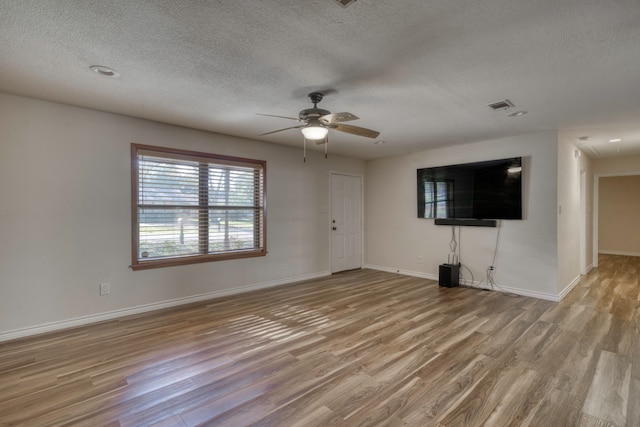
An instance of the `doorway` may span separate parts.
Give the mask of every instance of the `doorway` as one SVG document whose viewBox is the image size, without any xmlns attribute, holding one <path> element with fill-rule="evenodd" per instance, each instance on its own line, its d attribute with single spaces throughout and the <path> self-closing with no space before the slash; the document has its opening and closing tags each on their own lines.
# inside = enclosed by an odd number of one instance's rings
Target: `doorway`
<svg viewBox="0 0 640 427">
<path fill-rule="evenodd" d="M 600 201 L 603 195 L 601 193 L 601 179 L 608 178 L 616 178 L 635 177 L 640 175 L 640 172 L 625 172 L 621 173 L 598 174 L 594 175 L 594 194 L 593 209 L 594 213 L 593 224 L 593 266 L 598 267 L 598 256 L 600 252 L 601 240 L 602 240 L 600 226 L 601 217 L 600 206 Z M 630 252 L 626 251 L 613 251 L 605 247 L 604 252 L 613 254 L 637 256 L 637 251 Z M 629 238 L 633 239 L 638 234 L 631 229 L 626 236 L 619 240 L 625 240 Z M 622 219 L 621 221 L 616 221 L 616 224 L 624 224 L 626 220 Z M 635 225 L 635 220 L 631 220 L 626 222 Z M 627 208 L 627 204 L 618 202 L 618 206 L 624 205 Z M 602 220 L 608 224 L 613 221 Z M 633 200 L 638 200 L 634 196 Z M 626 218 L 630 217 L 627 213 Z"/>
</svg>

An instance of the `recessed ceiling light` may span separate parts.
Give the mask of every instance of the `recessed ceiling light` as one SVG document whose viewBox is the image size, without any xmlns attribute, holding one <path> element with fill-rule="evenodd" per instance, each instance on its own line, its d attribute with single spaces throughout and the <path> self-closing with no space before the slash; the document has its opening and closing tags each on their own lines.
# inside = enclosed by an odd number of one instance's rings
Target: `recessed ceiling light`
<svg viewBox="0 0 640 427">
<path fill-rule="evenodd" d="M 522 116 L 528 113 L 526 112 L 528 111 L 517 111 L 515 112 L 514 112 L 507 114 L 507 117 L 517 117 Z"/>
<path fill-rule="evenodd" d="M 620 142 L 623 140 L 620 138 L 614 138 L 616 139 L 611 139 L 607 142 L 614 143 Z"/>
<path fill-rule="evenodd" d="M 375 141 L 374 144 L 377 145 L 381 145 L 386 143 L 386 141 L 382 140 L 378 140 L 380 141 Z"/>
<path fill-rule="evenodd" d="M 113 69 L 109 67 L 97 65 L 93 65 L 89 67 L 89 69 L 98 74 L 102 76 L 112 78 L 116 78 L 120 76 L 118 72 Z"/>
</svg>

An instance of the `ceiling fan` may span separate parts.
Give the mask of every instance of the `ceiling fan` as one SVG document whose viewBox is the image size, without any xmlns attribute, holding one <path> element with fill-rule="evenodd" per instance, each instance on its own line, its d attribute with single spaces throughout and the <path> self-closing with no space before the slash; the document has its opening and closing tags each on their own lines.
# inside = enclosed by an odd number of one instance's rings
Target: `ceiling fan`
<svg viewBox="0 0 640 427">
<path fill-rule="evenodd" d="M 325 158 L 327 153 L 328 131 L 331 129 L 364 137 L 375 138 L 381 133 L 370 129 L 351 125 L 343 124 L 342 122 L 350 121 L 360 119 L 353 114 L 347 112 L 333 113 L 327 110 L 318 108 L 317 105 L 323 98 L 324 94 L 320 92 L 311 92 L 307 96 L 313 104 L 313 108 L 304 109 L 300 111 L 297 118 L 284 116 L 265 114 L 257 114 L 263 116 L 283 118 L 297 121 L 302 123 L 302 124 L 273 131 L 261 134 L 260 136 L 267 135 L 291 129 L 300 129 L 304 136 L 305 160 L 306 162 L 306 141 L 311 140 L 318 144 L 325 144 Z"/>
</svg>

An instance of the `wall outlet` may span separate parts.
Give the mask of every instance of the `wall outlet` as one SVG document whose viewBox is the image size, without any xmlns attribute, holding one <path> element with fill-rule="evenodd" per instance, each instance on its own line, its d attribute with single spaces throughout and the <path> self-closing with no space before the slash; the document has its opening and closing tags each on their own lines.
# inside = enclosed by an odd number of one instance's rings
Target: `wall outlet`
<svg viewBox="0 0 640 427">
<path fill-rule="evenodd" d="M 423 256 L 418 256 L 417 258 L 417 262 L 421 264 L 423 263 Z"/>
<path fill-rule="evenodd" d="M 110 293 L 110 283 L 102 283 L 99 288 L 99 292 L 101 296 L 109 295 Z"/>
</svg>

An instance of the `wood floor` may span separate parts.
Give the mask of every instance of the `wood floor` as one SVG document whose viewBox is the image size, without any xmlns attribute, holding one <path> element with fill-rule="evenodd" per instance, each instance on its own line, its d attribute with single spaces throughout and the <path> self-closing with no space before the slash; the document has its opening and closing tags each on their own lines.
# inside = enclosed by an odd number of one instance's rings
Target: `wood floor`
<svg viewBox="0 0 640 427">
<path fill-rule="evenodd" d="M 51 426 L 273 426 L 640 426 L 640 257 L 602 256 L 599 265 L 560 303 L 464 288 L 442 289 L 433 281 L 365 270 L 342 273 L 326 278 L 202 303 L 0 344 L 0 425 Z"/>
</svg>

